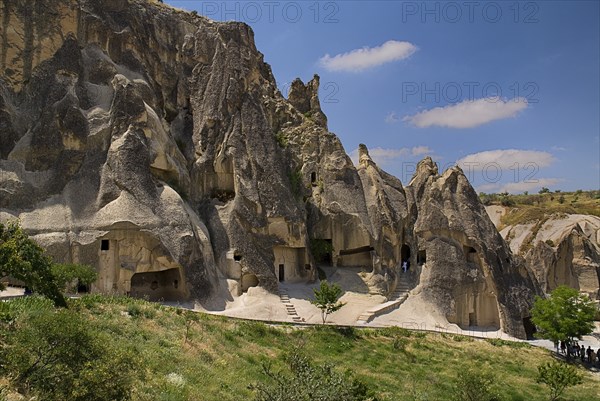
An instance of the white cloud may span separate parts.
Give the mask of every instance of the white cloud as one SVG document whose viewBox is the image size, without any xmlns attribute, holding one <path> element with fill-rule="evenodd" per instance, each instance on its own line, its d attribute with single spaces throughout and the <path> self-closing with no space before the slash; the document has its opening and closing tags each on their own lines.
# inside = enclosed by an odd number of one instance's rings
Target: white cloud
<svg viewBox="0 0 600 401">
<path fill-rule="evenodd" d="M 473 100 L 466 100 L 461 103 L 430 109 L 411 116 L 404 117 L 402 121 L 407 121 L 419 128 L 424 128 L 432 126 L 437 126 L 453 128 L 473 128 L 496 120 L 514 117 L 521 111 L 528 107 L 527 99 L 521 97 L 510 100 L 503 100 L 497 97 L 489 97 Z"/>
<path fill-rule="evenodd" d="M 554 156 L 550 153 L 541 151 L 510 149 L 504 150 L 495 150 L 485 151 L 468 155 L 457 161 L 457 164 L 466 171 L 482 171 L 487 168 L 498 167 L 503 170 L 516 169 L 514 168 L 525 169 L 528 167 L 530 172 L 533 168 L 537 169 L 550 166 L 555 160 Z"/>
<path fill-rule="evenodd" d="M 425 155 L 426 154 L 433 155 L 433 150 L 426 146 L 416 146 L 418 147 L 393 149 L 377 147 L 375 148 L 369 149 L 369 154 L 372 160 L 380 166 L 386 166 L 400 158 L 407 158 Z M 353 150 L 350 154 L 351 159 L 355 165 L 358 165 L 358 150 Z"/>
<path fill-rule="evenodd" d="M 476 187 L 477 192 L 496 193 L 509 192 L 507 193 L 518 194 L 526 191 L 531 192 L 535 192 L 543 187 L 552 187 L 564 181 L 563 179 L 557 178 L 541 178 L 537 179 L 533 179 L 529 181 L 525 181 L 505 183 L 498 183 L 486 184 Z"/>
<path fill-rule="evenodd" d="M 399 121 L 399 118 L 396 112 L 390 112 L 387 116 L 386 115 L 385 122 L 390 124 L 395 123 Z"/>
<path fill-rule="evenodd" d="M 417 156 L 429 154 L 431 155 L 433 152 L 429 147 L 425 146 L 416 146 L 418 147 L 414 147 L 411 149 L 411 153 L 413 156 Z"/>
<path fill-rule="evenodd" d="M 330 71 L 341 71 L 358 72 L 394 61 L 405 59 L 411 56 L 418 48 L 410 42 L 390 40 L 380 46 L 371 48 L 367 47 L 353 50 L 349 52 L 332 56 L 327 54 L 319 60 L 320 65 Z"/>
</svg>

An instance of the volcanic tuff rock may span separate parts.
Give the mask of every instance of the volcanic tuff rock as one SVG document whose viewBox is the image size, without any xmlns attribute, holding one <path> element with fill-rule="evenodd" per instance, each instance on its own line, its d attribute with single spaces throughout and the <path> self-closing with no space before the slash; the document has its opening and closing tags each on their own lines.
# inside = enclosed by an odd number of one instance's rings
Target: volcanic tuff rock
<svg viewBox="0 0 600 401">
<path fill-rule="evenodd" d="M 1 21 L 0 140 L 0 218 L 20 218 L 24 227 L 58 260 L 92 264 L 101 275 L 93 290 L 162 299 L 205 299 L 218 295 L 227 278 L 228 288 L 235 296 L 256 284 L 275 292 L 279 281 L 309 281 L 317 278 L 316 263 L 366 267 L 374 290 L 386 293 L 394 290 L 403 260 L 409 260 L 414 293 L 457 324 L 501 327 L 511 334 L 524 337 L 523 318 L 527 318 L 533 295 L 538 292 L 529 270 L 515 262 L 461 170 L 456 167 L 440 175 L 431 159 L 423 160 L 408 187 L 379 168 L 361 145 L 359 166 L 355 168 L 336 135 L 330 133 L 318 100 L 318 76 L 306 84 L 296 79 L 287 100 L 280 94 L 269 66 L 255 47 L 252 30 L 243 23 L 219 23 L 162 5 L 139 0 L 3 0 Z"/>
<path fill-rule="evenodd" d="M 561 285 L 566 285 L 586 293 L 593 299 L 600 299 L 600 218 L 596 216 L 577 214 L 568 215 L 562 214 L 556 214 L 542 220 L 538 220 L 527 223 L 504 227 L 499 233 L 509 242 L 512 252 L 523 257 L 534 273 L 536 278 L 545 292 L 549 292 Z"/>
</svg>

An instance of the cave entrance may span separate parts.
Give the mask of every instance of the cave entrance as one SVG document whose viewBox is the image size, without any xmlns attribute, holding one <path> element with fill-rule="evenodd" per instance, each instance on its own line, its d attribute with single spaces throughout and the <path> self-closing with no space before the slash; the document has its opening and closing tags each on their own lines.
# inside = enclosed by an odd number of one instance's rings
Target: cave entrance
<svg viewBox="0 0 600 401">
<path fill-rule="evenodd" d="M 131 285 L 130 296 L 137 298 L 146 298 L 151 301 L 157 301 L 161 300 L 168 301 L 177 301 L 182 299 L 182 295 L 179 289 L 179 284 L 181 277 L 179 269 L 175 268 L 162 271 L 138 273 L 134 274 L 131 279 Z"/>
<path fill-rule="evenodd" d="M 477 263 L 477 254 L 476 250 L 472 247 L 468 246 L 463 246 L 463 250 L 466 260 L 471 263 Z"/>
<path fill-rule="evenodd" d="M 417 254 L 417 263 L 418 265 L 422 265 L 426 263 L 426 251 L 424 250 L 419 250 Z"/>
<path fill-rule="evenodd" d="M 278 268 L 279 270 L 279 281 L 281 282 L 285 281 L 285 265 L 283 264 L 279 264 Z"/>
<path fill-rule="evenodd" d="M 80 294 L 85 294 L 90 293 L 90 289 L 88 285 L 78 282 L 77 289 L 77 293 Z"/>
<path fill-rule="evenodd" d="M 478 326 L 477 321 L 477 317 L 476 313 L 472 312 L 473 313 L 469 313 L 468 318 L 469 321 L 468 326 L 473 327 Z"/>
<path fill-rule="evenodd" d="M 242 289 L 243 292 L 247 292 L 249 288 L 258 286 L 259 285 L 259 281 L 256 275 L 252 274 L 246 274 L 242 277 L 241 281 Z"/>
<path fill-rule="evenodd" d="M 536 327 L 535 326 L 531 320 L 531 317 L 526 317 L 524 318 L 523 319 L 523 324 L 526 335 L 527 340 L 534 340 L 535 338 L 534 336 L 537 331 Z"/>
<path fill-rule="evenodd" d="M 411 252 L 410 248 L 407 244 L 403 244 L 401 248 L 400 257 L 401 255 L 401 262 L 408 261 L 406 262 L 410 263 Z"/>
<path fill-rule="evenodd" d="M 311 251 L 317 264 L 327 265 L 331 267 L 333 259 L 332 254 L 333 250 L 332 239 L 311 239 Z"/>
</svg>

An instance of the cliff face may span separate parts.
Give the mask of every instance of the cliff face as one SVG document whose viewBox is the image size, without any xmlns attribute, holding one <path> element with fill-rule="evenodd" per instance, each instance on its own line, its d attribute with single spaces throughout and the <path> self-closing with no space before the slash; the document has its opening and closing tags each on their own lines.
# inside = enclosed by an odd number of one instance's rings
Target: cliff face
<svg viewBox="0 0 600 401">
<path fill-rule="evenodd" d="M 579 214 L 565 215 L 556 214 L 540 220 L 504 227 L 500 233 L 509 243 L 513 253 L 522 256 L 533 272 L 537 280 L 545 292 L 549 292 L 561 285 L 569 286 L 589 295 L 593 299 L 600 299 L 600 217 Z"/>
<path fill-rule="evenodd" d="M 316 263 L 368 267 L 373 288 L 383 293 L 393 291 L 402 260 L 410 260 L 416 294 L 459 325 L 502 327 L 511 334 L 524 337 L 523 323 L 536 289 L 528 270 L 514 262 L 508 248 L 488 218 L 473 189 L 458 168 L 440 175 L 430 159 L 422 162 L 409 186 L 379 169 L 361 146 L 359 167 L 353 165 L 335 134 L 330 133 L 318 100 L 318 76 L 308 83 L 294 81 L 287 101 L 279 92 L 269 67 L 255 47 L 251 29 L 242 23 L 220 23 L 143 0 L 70 1 L 66 0 L 3 0 L 0 99 L 0 219 L 19 218 L 24 226 L 57 260 L 92 264 L 101 274 L 93 290 L 162 299 L 204 299 L 217 297 L 224 286 L 235 296 L 256 284 L 275 292 L 279 281 L 307 281 L 316 279 Z"/>
</svg>

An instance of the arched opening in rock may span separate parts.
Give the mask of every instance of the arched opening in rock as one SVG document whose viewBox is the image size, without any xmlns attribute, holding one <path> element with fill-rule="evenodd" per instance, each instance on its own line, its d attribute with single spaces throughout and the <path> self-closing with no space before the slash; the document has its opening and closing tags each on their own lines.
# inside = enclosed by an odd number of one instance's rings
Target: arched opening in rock
<svg viewBox="0 0 600 401">
<path fill-rule="evenodd" d="M 78 294 L 82 294 L 89 293 L 90 291 L 90 289 L 88 285 L 82 284 L 78 282 L 77 288 L 77 292 Z"/>
<path fill-rule="evenodd" d="M 179 288 L 179 282 L 181 279 L 179 269 L 175 268 L 162 271 L 154 272 L 136 273 L 131 278 L 131 285 L 130 296 L 138 298 L 147 298 L 151 301 L 156 301 L 160 300 L 169 301 L 173 301 L 182 300 L 182 294 Z"/>
<path fill-rule="evenodd" d="M 523 324 L 526 335 L 527 340 L 533 340 L 534 336 L 537 331 L 536 327 L 535 326 L 531 320 L 531 317 L 527 317 L 523 318 Z"/>
<path fill-rule="evenodd" d="M 311 247 L 311 252 L 317 264 L 326 265 L 332 265 L 333 258 L 332 255 L 333 246 L 332 243 L 332 239 L 311 239 L 310 243 Z"/>
<path fill-rule="evenodd" d="M 477 253 L 476 251 L 473 247 L 467 246 L 463 246 L 463 251 L 467 262 L 474 263 L 478 263 Z"/>
<path fill-rule="evenodd" d="M 403 244 L 401 248 L 400 257 L 401 255 L 401 262 L 402 264 L 405 260 L 406 261 L 410 263 L 411 252 L 410 248 L 407 244 Z"/>
<path fill-rule="evenodd" d="M 234 253 L 234 261 L 238 262 L 242 260 L 242 256 L 240 254 Z"/>
<path fill-rule="evenodd" d="M 311 172 L 311 183 L 314 187 L 315 186 L 317 185 L 317 176 L 316 172 Z"/>
<path fill-rule="evenodd" d="M 426 263 L 426 251 L 424 250 L 419 250 L 417 254 L 417 263 L 418 265 L 422 265 Z"/>
<path fill-rule="evenodd" d="M 242 276 L 241 281 L 242 290 L 243 292 L 247 292 L 249 288 L 258 286 L 259 285 L 259 281 L 256 275 L 252 274 L 246 274 Z"/>
<path fill-rule="evenodd" d="M 285 265 L 283 264 L 279 264 L 278 269 L 278 273 L 279 281 L 281 282 L 285 281 Z"/>
</svg>

